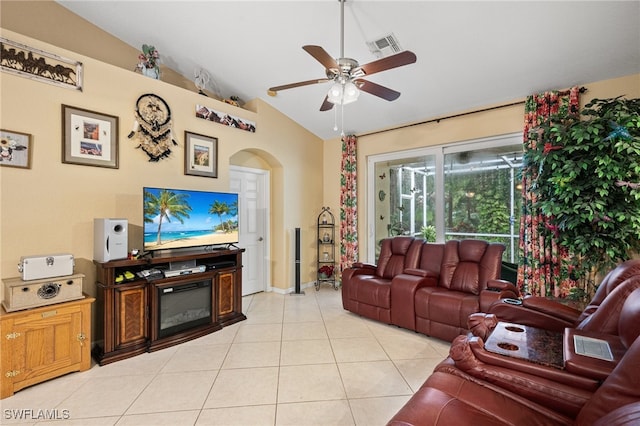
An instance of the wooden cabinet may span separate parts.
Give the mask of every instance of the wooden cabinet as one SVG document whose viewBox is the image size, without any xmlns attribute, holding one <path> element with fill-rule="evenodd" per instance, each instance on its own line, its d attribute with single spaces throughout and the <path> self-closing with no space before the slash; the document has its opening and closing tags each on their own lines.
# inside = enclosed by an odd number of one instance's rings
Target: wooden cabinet
<svg viewBox="0 0 640 426">
<path fill-rule="evenodd" d="M 138 283 L 134 285 L 114 289 L 115 295 L 115 308 L 119 320 L 117 324 L 116 348 L 120 348 L 139 343 L 144 341 L 146 337 L 147 321 L 146 309 L 147 291 L 146 285 Z"/>
<path fill-rule="evenodd" d="M 223 269 L 218 272 L 215 279 L 217 299 L 217 312 L 218 320 L 224 327 L 247 318 L 242 314 L 242 308 L 241 285 L 238 284 L 241 282 L 241 269 L 233 268 L 231 269 Z"/>
<path fill-rule="evenodd" d="M 103 342 L 94 347 L 93 354 L 97 361 L 102 365 L 147 352 L 164 348 L 207 334 L 246 318 L 242 313 L 241 287 L 242 283 L 242 262 L 241 255 L 244 249 L 231 250 L 217 250 L 171 256 L 154 257 L 149 259 L 123 260 L 104 262 L 94 261 L 97 271 L 97 285 L 98 291 L 97 306 L 98 316 L 103 322 Z M 190 330 L 183 327 L 168 327 L 169 333 L 161 324 L 161 299 L 165 293 L 178 294 L 182 288 L 201 285 L 211 301 L 206 320 L 200 318 Z M 187 268 L 184 273 L 174 274 L 166 273 L 162 276 L 144 279 L 139 276 L 139 272 L 154 269 L 171 271 L 172 265 L 186 265 L 197 267 L 197 271 Z"/>
<path fill-rule="evenodd" d="M 0 338 L 2 339 L 0 364 L 2 380 L 0 398 L 11 396 L 18 390 L 71 372 L 88 370 L 91 365 L 90 345 L 91 339 L 91 303 L 95 300 L 89 296 L 82 299 L 27 310 L 8 313 L 2 308 L 0 312 Z"/>
</svg>

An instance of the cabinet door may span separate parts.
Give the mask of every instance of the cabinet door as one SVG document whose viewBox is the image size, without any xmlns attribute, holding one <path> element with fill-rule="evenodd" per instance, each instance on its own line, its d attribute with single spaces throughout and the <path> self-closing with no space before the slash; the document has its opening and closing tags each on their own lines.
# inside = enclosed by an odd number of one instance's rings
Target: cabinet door
<svg viewBox="0 0 640 426">
<path fill-rule="evenodd" d="M 146 321 L 147 291 L 145 283 L 137 286 L 120 287 L 115 289 L 115 319 L 114 324 L 116 328 L 116 349 L 117 349 L 146 340 L 147 336 L 147 319 Z"/>
<path fill-rule="evenodd" d="M 236 288 L 235 283 L 236 276 L 235 269 L 231 271 L 224 271 L 219 273 L 217 277 L 217 283 L 218 289 L 217 293 L 218 297 L 217 304 L 217 310 L 218 318 L 220 318 L 233 313 L 235 308 L 235 299 L 237 296 L 235 293 Z"/>
<path fill-rule="evenodd" d="M 79 309 L 74 312 L 60 312 L 53 306 L 52 309 L 37 315 L 28 315 L 14 320 L 13 327 L 12 352 L 12 371 L 14 375 L 14 385 L 19 388 L 19 383 L 33 380 L 40 377 L 46 378 L 56 375 L 56 371 L 62 371 L 80 363 L 82 359 L 82 345 L 86 344 L 82 335 L 82 313 Z"/>
</svg>

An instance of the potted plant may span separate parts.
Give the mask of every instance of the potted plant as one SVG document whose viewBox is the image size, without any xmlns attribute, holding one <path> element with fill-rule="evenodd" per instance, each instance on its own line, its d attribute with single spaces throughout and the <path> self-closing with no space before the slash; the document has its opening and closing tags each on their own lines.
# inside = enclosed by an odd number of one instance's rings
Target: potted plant
<svg viewBox="0 0 640 426">
<path fill-rule="evenodd" d="M 332 265 L 324 265 L 318 269 L 319 277 L 321 279 L 329 279 L 333 276 L 334 270 L 334 266 Z"/>
<path fill-rule="evenodd" d="M 158 80 L 160 76 L 159 61 L 160 58 L 159 53 L 154 46 L 145 44 L 142 47 L 142 53 L 139 54 L 138 58 L 139 62 L 136 68 L 140 70 L 141 73 L 147 76 Z"/>
<path fill-rule="evenodd" d="M 525 164 L 530 169 L 534 168 L 539 173 L 531 188 L 538 197 L 539 206 L 548 219 L 538 231 L 554 235 L 557 243 L 571 254 L 568 268 L 574 279 L 581 283 L 580 287 L 573 290 L 573 297 L 589 299 L 595 291 L 595 282 L 597 274 L 605 272 L 640 250 L 640 99 L 626 99 L 619 97 L 611 99 L 595 99 L 588 103 L 580 113 L 562 117 L 552 116 L 535 128 L 532 135 L 537 146 L 525 155 Z"/>
<path fill-rule="evenodd" d="M 426 242 L 435 242 L 436 240 L 436 231 L 435 226 L 431 225 L 427 225 L 429 226 L 423 226 L 420 231 L 422 236 Z"/>
</svg>

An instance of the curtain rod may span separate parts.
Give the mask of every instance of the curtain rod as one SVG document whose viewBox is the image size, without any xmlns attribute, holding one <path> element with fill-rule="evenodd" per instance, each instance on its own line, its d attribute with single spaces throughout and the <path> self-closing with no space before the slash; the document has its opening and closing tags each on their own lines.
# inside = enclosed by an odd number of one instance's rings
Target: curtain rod
<svg viewBox="0 0 640 426">
<path fill-rule="evenodd" d="M 396 127 L 357 135 L 358 138 L 392 131 L 435 122 L 438 123 L 443 120 L 465 116 L 483 112 L 524 104 L 525 100 L 499 105 L 462 113 L 431 119 L 425 121 L 403 125 Z M 558 91 L 558 94 L 562 96 L 569 94 L 571 90 L 566 90 L 562 91 Z M 583 93 L 587 91 L 587 87 L 580 87 L 579 92 Z"/>
</svg>

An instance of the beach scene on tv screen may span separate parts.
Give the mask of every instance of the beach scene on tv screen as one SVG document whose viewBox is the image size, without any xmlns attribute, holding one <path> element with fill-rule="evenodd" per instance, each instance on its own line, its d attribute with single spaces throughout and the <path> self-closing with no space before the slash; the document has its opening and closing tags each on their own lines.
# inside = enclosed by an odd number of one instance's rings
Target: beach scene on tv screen
<svg viewBox="0 0 640 426">
<path fill-rule="evenodd" d="M 238 194 L 156 188 L 144 188 L 143 202 L 144 206 L 144 250 L 153 250 L 222 245 L 238 242 Z"/>
</svg>

